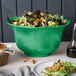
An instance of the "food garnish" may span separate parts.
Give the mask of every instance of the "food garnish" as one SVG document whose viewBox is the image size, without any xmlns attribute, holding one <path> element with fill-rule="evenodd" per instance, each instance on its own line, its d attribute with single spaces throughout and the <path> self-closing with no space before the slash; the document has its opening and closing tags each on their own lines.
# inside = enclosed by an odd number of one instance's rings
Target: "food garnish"
<svg viewBox="0 0 76 76">
<path fill-rule="evenodd" d="M 63 24 L 67 23 L 67 21 L 65 20 L 63 20 Z"/>
<path fill-rule="evenodd" d="M 32 58 L 30 58 L 30 62 L 33 64 L 35 64 L 35 60 Z"/>
<path fill-rule="evenodd" d="M 26 62 L 28 60 L 26 59 L 22 59 L 22 62 Z"/>
<path fill-rule="evenodd" d="M 30 65 L 24 65 L 22 66 L 29 67 L 30 67 Z"/>
</svg>

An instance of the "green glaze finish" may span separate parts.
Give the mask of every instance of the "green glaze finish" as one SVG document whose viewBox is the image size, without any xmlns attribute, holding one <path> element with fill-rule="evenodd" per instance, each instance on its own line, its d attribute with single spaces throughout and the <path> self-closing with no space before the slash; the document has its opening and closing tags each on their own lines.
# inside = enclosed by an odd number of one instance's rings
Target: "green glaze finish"
<svg viewBox="0 0 76 76">
<path fill-rule="evenodd" d="M 61 41 L 62 34 L 64 27 L 70 23 L 70 22 L 67 18 L 66 21 L 67 19 L 67 24 L 61 26 L 53 27 L 26 27 L 18 26 L 11 24 L 10 24 L 8 20 L 6 21 L 12 28 L 13 29 L 16 43 L 19 49 L 23 51 L 25 55 L 33 57 L 43 57 L 51 55 L 59 46 Z M 10 20 L 16 19 L 17 18 L 21 18 L 19 17 L 13 17 L 15 18 L 10 18 Z"/>
</svg>

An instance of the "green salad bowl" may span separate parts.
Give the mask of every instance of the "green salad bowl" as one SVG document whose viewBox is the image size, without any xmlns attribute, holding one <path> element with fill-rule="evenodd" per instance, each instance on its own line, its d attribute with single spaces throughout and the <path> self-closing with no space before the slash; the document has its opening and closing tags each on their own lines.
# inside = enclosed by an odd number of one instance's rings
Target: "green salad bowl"
<svg viewBox="0 0 76 76">
<path fill-rule="evenodd" d="M 25 55 L 32 57 L 45 57 L 50 55 L 59 47 L 61 40 L 63 31 L 66 25 L 67 26 L 70 22 L 70 20 L 66 19 L 64 20 L 67 20 L 67 23 L 64 25 L 53 27 L 24 27 L 11 24 L 10 24 L 8 20 L 6 20 L 7 24 L 9 24 L 12 28 L 13 29 L 16 43 L 19 49 L 23 51 Z M 10 20 L 13 20 L 19 18 L 21 17 L 12 17 L 14 18 L 10 18 Z"/>
</svg>

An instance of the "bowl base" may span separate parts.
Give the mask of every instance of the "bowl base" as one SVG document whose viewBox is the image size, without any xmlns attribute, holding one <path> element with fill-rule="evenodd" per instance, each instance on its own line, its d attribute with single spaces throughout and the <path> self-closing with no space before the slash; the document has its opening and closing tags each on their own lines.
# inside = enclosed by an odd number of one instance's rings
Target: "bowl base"
<svg viewBox="0 0 76 76">
<path fill-rule="evenodd" d="M 51 55 L 53 53 L 47 54 L 29 54 L 23 53 L 27 56 L 32 57 L 46 57 Z"/>
</svg>

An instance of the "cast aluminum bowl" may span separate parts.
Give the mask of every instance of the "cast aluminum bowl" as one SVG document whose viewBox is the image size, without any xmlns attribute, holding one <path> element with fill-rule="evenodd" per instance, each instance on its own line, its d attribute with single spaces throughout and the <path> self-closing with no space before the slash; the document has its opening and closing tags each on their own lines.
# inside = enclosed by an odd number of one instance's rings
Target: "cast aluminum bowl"
<svg viewBox="0 0 76 76">
<path fill-rule="evenodd" d="M 25 55 L 33 57 L 43 57 L 51 55 L 59 46 L 60 44 L 63 31 L 64 27 L 68 25 L 70 22 L 70 20 L 66 19 L 64 19 L 68 21 L 67 22 L 65 25 L 53 27 L 24 27 L 11 24 L 10 24 L 8 20 L 6 20 L 7 24 L 9 24 L 12 28 L 13 29 L 16 43 L 19 49 L 23 51 Z M 21 18 L 19 17 L 12 17 L 14 18 L 10 18 L 10 20 L 16 19 L 17 18 Z"/>
</svg>

